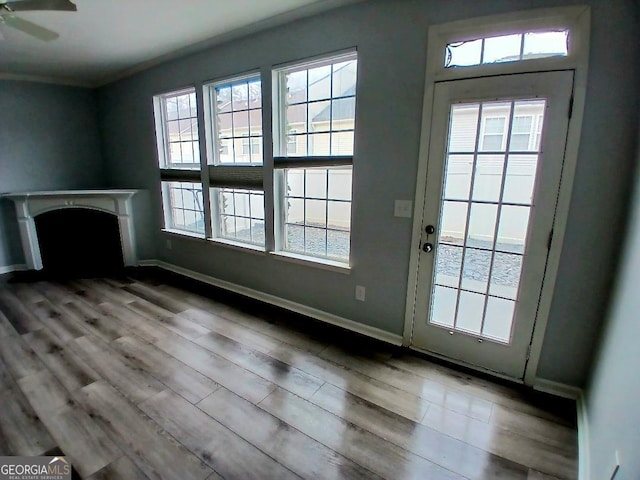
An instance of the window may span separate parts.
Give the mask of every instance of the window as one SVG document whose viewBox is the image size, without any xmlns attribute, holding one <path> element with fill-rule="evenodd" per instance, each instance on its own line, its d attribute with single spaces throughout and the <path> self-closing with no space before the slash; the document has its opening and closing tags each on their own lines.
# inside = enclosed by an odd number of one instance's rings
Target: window
<svg viewBox="0 0 640 480">
<path fill-rule="evenodd" d="M 446 68 L 472 66 L 485 64 L 510 62 L 557 56 L 567 56 L 569 52 L 568 44 L 569 34 L 568 30 L 560 30 L 558 31 L 539 31 L 483 38 L 466 41 L 450 43 L 446 45 L 444 64 Z"/>
<path fill-rule="evenodd" d="M 262 142 L 262 111 L 261 82 L 258 76 L 247 77 L 214 84 L 207 86 L 209 91 L 211 114 L 214 119 L 214 130 L 212 137 L 217 146 L 218 155 L 213 158 L 214 164 L 246 164 L 261 165 L 263 161 L 260 146 Z"/>
<path fill-rule="evenodd" d="M 279 223 L 276 228 L 278 250 L 285 252 L 336 261 L 342 264 L 349 264 L 350 246 L 352 166 L 354 147 L 357 59 L 356 52 L 276 70 L 276 77 L 279 95 L 274 110 L 274 146 L 276 150 L 274 165 L 281 187 L 277 201 L 280 210 Z"/>
<path fill-rule="evenodd" d="M 532 136 L 533 118 L 532 116 L 514 116 L 512 128 L 510 148 L 511 151 L 524 151 L 529 150 Z"/>
<path fill-rule="evenodd" d="M 481 150 L 486 151 L 498 151 L 502 150 L 505 136 L 505 131 L 506 117 L 487 117 L 484 122 L 484 130 Z"/>
<path fill-rule="evenodd" d="M 208 150 L 210 155 L 209 176 L 211 206 L 212 238 L 245 245 L 265 247 L 265 239 L 263 177 L 262 126 L 262 84 L 259 75 L 252 75 L 214 83 L 205 86 L 205 94 L 208 116 L 207 135 L 210 146 Z"/>
<path fill-rule="evenodd" d="M 158 153 L 158 160 L 161 171 L 164 224 L 165 229 L 176 230 L 201 235 L 205 234 L 204 210 L 202 188 L 200 181 L 200 154 L 195 90 L 191 88 L 154 97 L 154 107 Z"/>
</svg>

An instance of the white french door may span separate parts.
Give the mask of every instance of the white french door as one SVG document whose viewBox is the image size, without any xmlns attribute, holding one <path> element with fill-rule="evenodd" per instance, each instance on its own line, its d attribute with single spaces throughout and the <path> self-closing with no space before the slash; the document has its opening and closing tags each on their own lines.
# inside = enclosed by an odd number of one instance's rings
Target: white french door
<svg viewBox="0 0 640 480">
<path fill-rule="evenodd" d="M 573 71 L 518 74 L 435 83 L 423 219 L 412 341 L 414 347 L 514 378 L 523 377 L 543 281 L 562 171 L 573 82 Z"/>
</svg>

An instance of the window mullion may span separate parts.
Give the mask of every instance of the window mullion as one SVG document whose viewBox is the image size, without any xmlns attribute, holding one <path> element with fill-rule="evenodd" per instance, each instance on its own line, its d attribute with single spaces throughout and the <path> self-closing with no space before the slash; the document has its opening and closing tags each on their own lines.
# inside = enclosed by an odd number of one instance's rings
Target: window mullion
<svg viewBox="0 0 640 480">
<path fill-rule="evenodd" d="M 200 156 L 200 174 L 202 191 L 204 223 L 205 231 L 205 237 L 210 238 L 213 234 L 213 229 L 211 219 L 211 209 L 210 188 L 208 170 L 208 163 L 207 148 L 202 148 L 200 139 L 206 138 L 206 133 L 205 110 L 202 84 L 198 84 L 195 92 L 196 102 L 196 108 L 199 152 Z"/>
</svg>

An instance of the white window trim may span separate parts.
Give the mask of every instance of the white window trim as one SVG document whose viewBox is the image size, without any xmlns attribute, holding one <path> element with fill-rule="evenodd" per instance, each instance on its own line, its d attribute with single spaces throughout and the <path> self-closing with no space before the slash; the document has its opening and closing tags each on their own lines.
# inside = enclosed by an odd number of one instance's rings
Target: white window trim
<svg viewBox="0 0 640 480">
<path fill-rule="evenodd" d="M 524 383 L 531 386 L 537 383 L 537 371 L 552 301 L 569 211 L 570 201 L 578 154 L 582 121 L 584 113 L 589 59 L 590 27 L 590 6 L 572 6 L 555 8 L 527 10 L 505 14 L 468 19 L 429 27 L 425 87 L 422 121 L 422 127 L 417 178 L 426 178 L 431 125 L 431 105 L 433 105 L 435 82 L 493 75 L 548 71 L 560 69 L 574 70 L 574 89 L 572 115 L 568 131 L 562 180 L 557 203 L 553 239 L 547 261 L 547 275 L 543 284 L 537 317 L 531 341 L 529 359 L 525 368 Z M 459 68 L 445 68 L 443 60 L 447 44 L 479 38 L 550 29 L 569 29 L 570 40 L 568 55 L 513 62 L 498 63 Z M 403 338 L 403 346 L 411 345 L 418 277 L 417 273 L 419 250 L 413 247 L 410 258 Z M 417 212 L 414 216 L 412 244 L 418 245 L 417 241 L 421 238 L 422 216 Z M 417 182 L 415 205 L 421 205 L 424 200 L 426 184 Z"/>
</svg>

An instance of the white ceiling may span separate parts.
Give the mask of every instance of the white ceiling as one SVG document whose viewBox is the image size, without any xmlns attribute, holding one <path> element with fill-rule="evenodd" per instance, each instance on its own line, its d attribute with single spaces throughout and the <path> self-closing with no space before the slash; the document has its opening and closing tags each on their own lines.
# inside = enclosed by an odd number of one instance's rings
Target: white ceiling
<svg viewBox="0 0 640 480">
<path fill-rule="evenodd" d="M 93 0 L 72 0 L 77 6 L 77 12 L 20 12 L 18 16 L 58 32 L 61 37 L 51 42 L 43 42 L 6 26 L 0 26 L 5 39 L 0 41 L 0 78 L 24 78 L 87 86 L 98 86 L 178 55 L 195 51 L 236 37 L 359 0 Z"/>
</svg>

